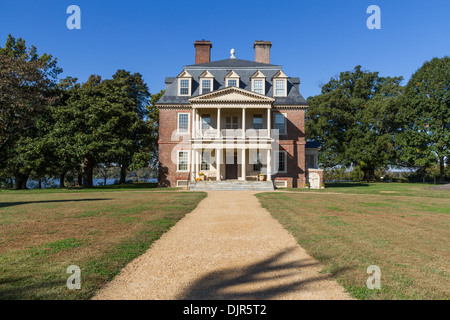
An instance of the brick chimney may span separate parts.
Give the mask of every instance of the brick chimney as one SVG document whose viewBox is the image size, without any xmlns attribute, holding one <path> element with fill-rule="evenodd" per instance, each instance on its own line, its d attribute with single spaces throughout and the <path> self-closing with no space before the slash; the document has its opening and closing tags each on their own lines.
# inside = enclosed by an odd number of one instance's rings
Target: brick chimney
<svg viewBox="0 0 450 320">
<path fill-rule="evenodd" d="M 210 62 L 212 45 L 210 41 L 200 40 L 198 40 L 194 42 L 195 52 L 195 64 L 207 63 Z"/>
<path fill-rule="evenodd" d="M 256 41 L 254 42 L 255 56 L 255 61 L 261 63 L 270 64 L 270 49 L 272 45 L 270 41 Z"/>
</svg>

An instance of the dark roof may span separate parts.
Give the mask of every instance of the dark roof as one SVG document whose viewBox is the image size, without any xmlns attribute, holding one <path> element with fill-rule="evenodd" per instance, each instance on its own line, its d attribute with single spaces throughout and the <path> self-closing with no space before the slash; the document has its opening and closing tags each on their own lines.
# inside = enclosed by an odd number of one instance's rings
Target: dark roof
<svg viewBox="0 0 450 320">
<path fill-rule="evenodd" d="M 198 68 L 202 69 L 211 68 L 256 68 L 260 69 L 269 68 L 274 68 L 281 69 L 281 66 L 275 65 L 256 62 L 254 61 L 238 59 L 223 59 L 225 60 L 220 60 L 206 63 L 190 65 L 184 67 L 188 69 L 193 68 L 198 69 Z"/>
<path fill-rule="evenodd" d="M 265 90 L 266 88 L 265 96 L 273 97 L 272 77 L 283 68 L 281 66 L 261 63 L 247 60 L 235 59 L 226 59 L 212 62 L 185 66 L 184 70 L 188 72 L 192 77 L 192 89 L 191 96 L 178 96 L 178 82 L 176 77 L 167 77 L 165 81 L 166 85 L 166 91 L 157 104 L 189 104 L 189 99 L 200 94 L 199 77 L 207 69 L 214 77 L 213 91 L 225 88 L 225 78 L 229 72 L 233 70 L 240 78 L 239 88 L 246 90 L 251 91 L 251 77 L 259 70 L 265 75 L 266 79 Z M 299 92 L 300 79 L 297 77 L 289 77 L 287 80 L 287 97 L 275 97 L 274 105 L 307 105 L 307 102 Z"/>
<path fill-rule="evenodd" d="M 306 149 L 311 148 L 318 148 L 320 147 L 320 143 L 317 141 L 307 141 L 305 147 Z"/>
</svg>

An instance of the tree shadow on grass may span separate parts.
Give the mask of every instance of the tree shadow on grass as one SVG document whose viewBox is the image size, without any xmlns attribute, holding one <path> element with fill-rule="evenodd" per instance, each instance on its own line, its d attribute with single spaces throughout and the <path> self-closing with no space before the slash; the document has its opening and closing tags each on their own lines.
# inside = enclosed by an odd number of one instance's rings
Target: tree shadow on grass
<svg viewBox="0 0 450 320">
<path fill-rule="evenodd" d="M 31 299 L 50 300 L 55 299 L 55 293 L 51 293 L 53 288 L 63 287 L 67 284 L 63 280 L 55 281 L 44 281 L 37 283 L 31 283 L 34 279 L 31 277 L 9 277 L 7 278 L 0 278 L 0 300 L 21 300 L 25 299 L 27 300 Z M 28 283 L 23 285 L 17 285 L 20 283 Z"/>
<path fill-rule="evenodd" d="M 55 203 L 76 202 L 93 201 L 97 201 L 114 200 L 111 198 L 98 198 L 94 199 L 83 199 L 53 200 L 30 201 L 12 202 L 0 202 L 0 208 L 14 206 L 29 204 L 51 203 Z"/>
<path fill-rule="evenodd" d="M 367 183 L 348 182 L 327 182 L 325 184 L 327 188 L 331 188 L 350 187 L 366 187 L 370 185 Z"/>
<path fill-rule="evenodd" d="M 212 272 L 199 279 L 184 291 L 177 299 L 202 300 L 206 300 L 210 299 L 219 300 L 235 300 L 239 299 L 256 300 L 261 300 L 270 299 L 281 294 L 285 294 L 303 289 L 306 290 L 307 285 L 314 282 L 329 279 L 329 275 L 320 275 L 302 280 L 291 282 L 282 281 L 284 278 L 293 276 L 299 271 L 297 269 L 318 265 L 318 262 L 307 262 L 303 260 L 285 263 L 281 261 L 283 257 L 293 251 L 296 248 L 290 248 L 273 255 L 269 258 L 242 268 L 231 268 Z M 258 287 L 258 283 L 269 281 L 269 287 L 264 284 Z M 256 289 L 248 289 L 244 290 L 241 288 L 251 288 L 254 284 Z M 282 282 L 278 285 L 272 284 L 278 280 Z M 232 289 L 236 287 L 237 291 Z"/>
</svg>

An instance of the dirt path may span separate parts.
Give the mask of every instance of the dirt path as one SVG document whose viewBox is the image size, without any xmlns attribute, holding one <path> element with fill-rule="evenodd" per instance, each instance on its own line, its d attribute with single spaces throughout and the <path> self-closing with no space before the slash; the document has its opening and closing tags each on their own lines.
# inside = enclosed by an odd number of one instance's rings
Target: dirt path
<svg viewBox="0 0 450 320">
<path fill-rule="evenodd" d="M 163 236 L 144 254 L 127 265 L 118 276 L 96 295 L 93 299 L 351 299 L 338 284 L 319 272 L 323 267 L 308 255 L 296 242 L 293 236 L 286 231 L 260 204 L 253 192 L 211 191 L 195 210 L 188 214 Z"/>
</svg>

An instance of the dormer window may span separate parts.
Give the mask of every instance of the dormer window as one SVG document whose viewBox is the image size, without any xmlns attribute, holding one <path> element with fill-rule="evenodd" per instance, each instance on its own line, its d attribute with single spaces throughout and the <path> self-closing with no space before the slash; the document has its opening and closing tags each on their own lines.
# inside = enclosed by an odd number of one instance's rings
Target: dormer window
<svg viewBox="0 0 450 320">
<path fill-rule="evenodd" d="M 207 69 L 206 71 L 202 73 L 199 77 L 200 87 L 200 94 L 203 94 L 208 93 L 214 90 L 213 86 L 214 82 L 214 77 Z"/>
<path fill-rule="evenodd" d="M 252 87 L 252 91 L 259 94 L 265 95 L 265 86 L 266 78 L 264 74 L 260 71 L 258 70 L 251 78 Z"/>
<path fill-rule="evenodd" d="M 257 79 L 253 80 L 253 91 L 260 94 L 263 94 L 263 80 L 262 80 Z"/>
<path fill-rule="evenodd" d="M 191 96 L 192 78 L 192 77 L 187 71 L 183 71 L 182 73 L 178 75 L 178 96 Z"/>
<path fill-rule="evenodd" d="M 240 79 L 239 75 L 237 75 L 234 71 L 230 71 L 225 78 L 226 82 L 226 87 L 239 87 Z"/>
<path fill-rule="evenodd" d="M 201 81 L 202 94 L 206 93 L 211 92 L 211 80 L 209 79 L 205 79 Z"/>
<path fill-rule="evenodd" d="M 274 88 L 273 93 L 274 97 L 286 97 L 287 95 L 287 78 L 288 78 L 285 73 L 281 70 L 274 75 L 273 80 L 273 84 Z"/>
</svg>

